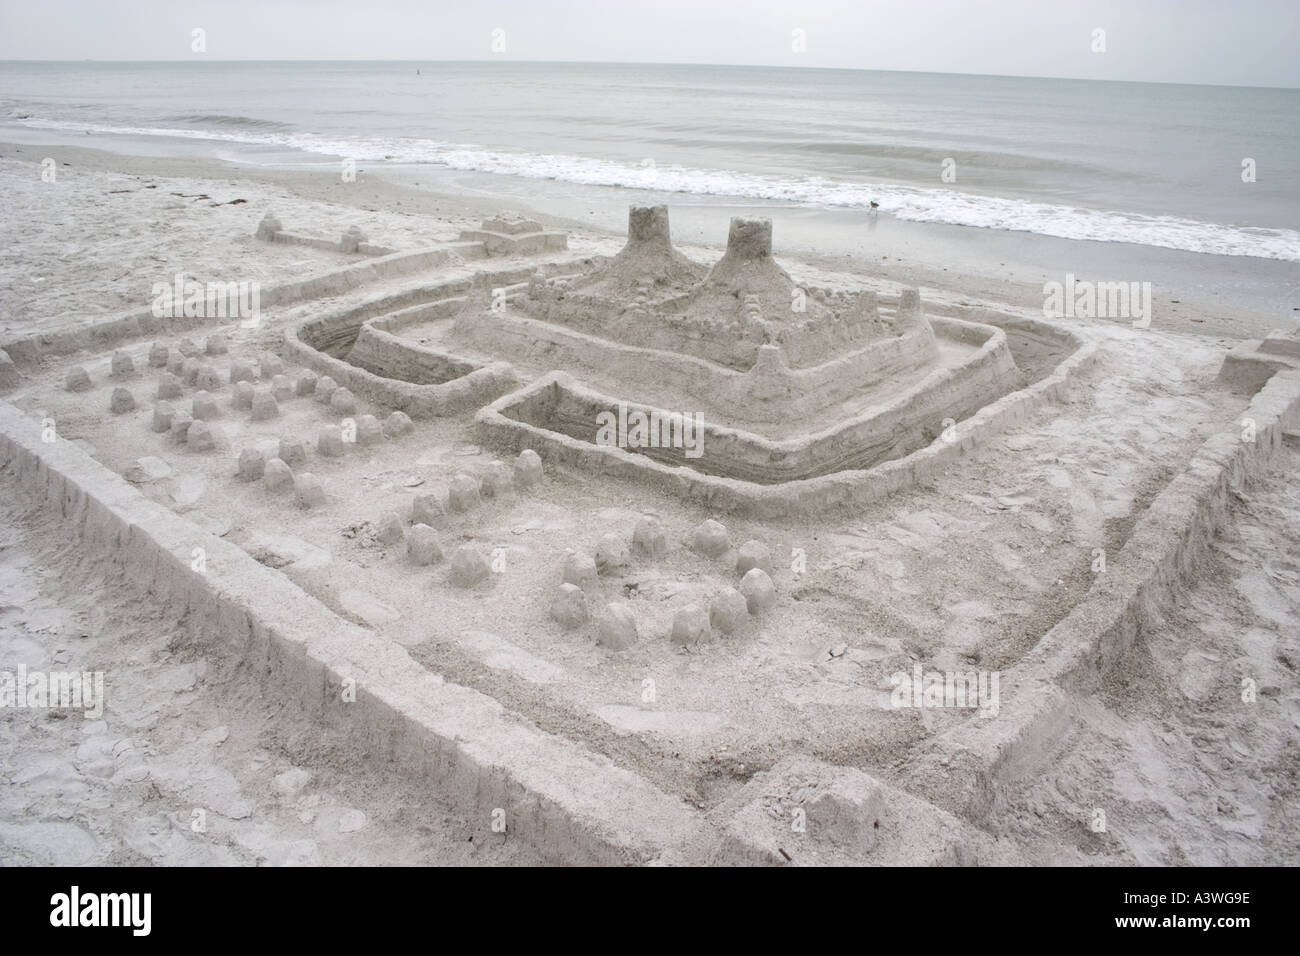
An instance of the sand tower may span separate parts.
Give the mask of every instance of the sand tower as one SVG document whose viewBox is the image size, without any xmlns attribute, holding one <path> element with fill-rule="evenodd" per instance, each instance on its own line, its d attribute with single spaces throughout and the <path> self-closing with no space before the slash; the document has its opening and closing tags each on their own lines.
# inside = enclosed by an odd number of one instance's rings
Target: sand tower
<svg viewBox="0 0 1300 956">
<path fill-rule="evenodd" d="M 650 284 L 656 293 L 662 295 L 684 290 L 698 283 L 705 271 L 673 248 L 670 237 L 668 208 L 663 205 L 630 207 L 628 217 L 628 240 L 623 249 L 603 268 L 586 281 L 575 285 L 574 291 L 594 296 L 625 295 L 628 291 Z"/>
</svg>

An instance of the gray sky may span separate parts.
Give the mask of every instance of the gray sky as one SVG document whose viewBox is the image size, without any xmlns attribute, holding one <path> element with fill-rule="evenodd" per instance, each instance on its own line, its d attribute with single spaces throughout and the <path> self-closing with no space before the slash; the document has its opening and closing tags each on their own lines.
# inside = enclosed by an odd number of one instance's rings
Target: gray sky
<svg viewBox="0 0 1300 956">
<path fill-rule="evenodd" d="M 1300 87 L 1300 0 L 771 0 L 312 0 L 0 0 L 0 59 L 107 59 L 162 60 L 191 58 L 191 30 L 203 28 L 209 59 L 368 59 L 455 60 L 485 59 L 711 63 L 830 67 Z M 792 52 L 792 30 L 806 30 L 806 53 Z M 492 30 L 504 30 L 505 53 L 492 52 Z M 1105 30 L 1105 52 L 1093 52 L 1093 30 Z"/>
</svg>

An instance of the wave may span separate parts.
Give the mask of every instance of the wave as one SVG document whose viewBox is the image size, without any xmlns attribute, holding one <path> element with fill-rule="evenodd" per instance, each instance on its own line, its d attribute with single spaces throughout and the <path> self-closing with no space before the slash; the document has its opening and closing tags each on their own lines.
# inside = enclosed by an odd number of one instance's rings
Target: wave
<svg viewBox="0 0 1300 956">
<path fill-rule="evenodd" d="M 263 120 L 239 115 L 217 114 L 194 114 L 192 115 L 180 115 L 162 118 L 162 122 L 178 122 L 195 124 L 199 126 L 210 125 L 221 127 L 229 127 L 244 128 L 256 130 L 292 130 L 292 125 L 281 122 L 270 120 Z"/>
<path fill-rule="evenodd" d="M 1300 230 L 1219 224 L 1175 217 L 1085 208 L 932 188 L 809 177 L 788 178 L 733 171 L 616 161 L 576 155 L 500 151 L 470 144 L 450 144 L 426 139 L 378 138 L 337 139 L 309 133 L 121 127 L 33 118 L 22 122 L 27 126 L 124 135 L 176 137 L 281 147 L 364 162 L 391 162 L 434 165 L 457 170 L 588 185 L 673 193 L 864 209 L 876 202 L 880 210 L 902 220 L 1024 232 L 1069 239 L 1131 243 L 1206 254 L 1300 261 Z"/>
</svg>

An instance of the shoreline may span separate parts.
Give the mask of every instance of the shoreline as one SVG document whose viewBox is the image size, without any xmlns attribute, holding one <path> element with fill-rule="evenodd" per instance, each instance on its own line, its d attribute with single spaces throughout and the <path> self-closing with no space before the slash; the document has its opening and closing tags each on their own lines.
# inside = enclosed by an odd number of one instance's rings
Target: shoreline
<svg viewBox="0 0 1300 956">
<path fill-rule="evenodd" d="M 741 201 L 610 187 L 586 187 L 424 166 L 358 167 L 356 182 L 343 183 L 336 172 L 301 164 L 270 167 L 199 155 L 148 155 L 69 145 L 57 136 L 18 143 L 0 141 L 0 157 L 37 164 L 50 151 L 73 169 L 133 176 L 238 181 L 280 188 L 305 201 L 350 207 L 363 212 L 447 219 L 477 219 L 510 207 L 588 238 L 615 240 L 624 235 L 628 205 L 667 202 L 671 208 L 675 243 L 721 249 L 730 216 L 753 215 L 772 218 L 777 255 L 825 270 L 855 274 L 920 288 L 923 295 L 998 302 L 1034 311 L 1042 309 L 1044 283 L 1063 281 L 1067 272 L 1082 280 L 1151 282 L 1154 329 L 1229 342 L 1259 337 L 1300 320 L 1300 267 L 1287 261 L 1201 254 L 1132 244 L 1063 239 L 1030 233 L 906 221 L 851 210 Z"/>
</svg>

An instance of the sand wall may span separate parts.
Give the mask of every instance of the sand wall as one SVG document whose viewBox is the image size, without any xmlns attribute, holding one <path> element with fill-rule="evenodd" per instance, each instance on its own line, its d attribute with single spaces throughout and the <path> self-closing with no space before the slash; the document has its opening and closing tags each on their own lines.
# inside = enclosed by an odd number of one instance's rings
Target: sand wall
<svg viewBox="0 0 1300 956">
<path fill-rule="evenodd" d="M 544 376 L 522 391 L 499 398 L 475 417 L 481 439 L 511 452 L 533 447 L 553 462 L 604 475 L 648 482 L 667 493 L 688 497 L 716 510 L 757 517 L 773 517 L 824 512 L 876 500 L 923 480 L 931 473 L 1063 394 L 1069 380 L 1094 360 L 1097 347 L 1066 330 L 1054 326 L 1039 330 L 1042 335 L 1070 342 L 1074 349 L 1048 376 L 982 407 L 924 448 L 864 470 L 848 470 L 774 485 L 704 473 L 692 468 L 671 465 L 640 453 L 603 446 L 533 423 L 541 415 L 555 415 L 562 391 L 588 395 L 593 403 L 608 399 L 585 390 L 569 376 L 559 372 Z M 944 418 L 957 418 L 942 404 L 956 371 L 948 368 L 927 379 L 927 388 L 936 398 L 940 428 Z M 990 322 L 1006 323 L 1019 334 L 1046 323 L 985 313 Z M 994 348 L 990 347 L 989 368 L 994 375 L 1000 374 Z M 939 318 L 937 329 L 950 320 Z"/>
<path fill-rule="evenodd" d="M 112 319 L 96 317 L 75 326 L 51 332 L 24 335 L 1 341 L 0 345 L 17 365 L 35 363 L 41 356 L 68 354 L 83 349 L 106 350 L 119 343 L 148 336 L 178 334 L 202 327 L 227 324 L 231 319 L 207 317 L 155 317 L 151 308 Z M 339 295 L 374 282 L 447 266 L 457 258 L 476 258 L 484 255 L 481 245 L 474 243 L 454 243 L 434 249 L 393 255 L 361 263 L 296 282 L 278 285 L 259 290 L 261 308 L 282 306 L 300 301 Z"/>
<path fill-rule="evenodd" d="M 1001 710 L 997 721 L 966 723 L 938 739 L 908 773 L 912 784 L 936 803 L 983 825 L 993 825 L 1002 795 L 1048 764 L 1070 738 L 1074 695 L 1094 693 L 1117 670 L 1141 629 L 1155 624 L 1182 587 L 1194 581 L 1196 565 L 1229 515 L 1231 494 L 1261 472 L 1283 441 L 1283 433 L 1300 426 L 1300 369 L 1277 372 L 1253 398 L 1241 420 L 1205 442 L 1188 465 L 1155 499 L 1139 519 L 1118 555 L 1112 556 L 1085 598 L 1042 638 L 1003 681 Z M 1254 439 L 1246 442 L 1241 422 L 1250 420 Z"/>
<path fill-rule="evenodd" d="M 468 374 L 479 366 L 465 359 L 400 338 L 385 330 L 386 321 L 399 316 L 424 320 L 447 317 L 460 302 L 456 299 L 416 306 L 393 315 L 371 321 L 362 326 L 347 356 L 347 362 L 382 377 L 422 385 L 441 384 Z"/>
<path fill-rule="evenodd" d="M 782 357 L 769 365 L 757 364 L 740 371 L 691 354 L 682 339 L 672 351 L 623 344 L 563 326 L 513 313 L 486 312 L 458 318 L 455 339 L 519 362 L 545 347 L 553 365 L 598 368 L 630 385 L 672 390 L 709 407 L 728 406 L 743 410 L 744 418 L 757 422 L 774 422 L 799 418 L 802 409 L 821 409 L 845 400 L 857 392 L 914 373 L 936 357 L 933 337 L 926 328 L 912 328 L 902 335 L 874 341 L 838 359 L 812 368 L 790 369 Z"/>
<path fill-rule="evenodd" d="M 481 693 L 448 682 L 414 662 L 403 648 L 335 615 L 275 570 L 264 566 L 237 547 L 156 504 L 68 441 L 42 443 L 40 423 L 0 402 L 0 457 L 14 468 L 19 484 L 64 519 L 68 533 L 81 541 L 88 552 L 116 566 L 151 600 L 185 610 L 203 637 L 242 660 L 245 678 L 260 683 L 266 700 L 297 708 L 321 728 L 322 743 L 335 740 L 387 772 L 422 778 L 466 812 L 489 822 L 493 809 L 504 809 L 507 827 L 557 863 L 610 864 L 678 859 L 669 849 L 710 840 L 697 812 L 631 773 L 567 740 L 538 730 Z M 206 572 L 192 571 L 194 548 L 205 551 Z M 355 702 L 343 700 L 349 681 L 355 688 Z"/>
<path fill-rule="evenodd" d="M 703 423 L 700 456 L 692 459 L 682 447 L 646 447 L 640 454 L 669 467 L 681 466 L 709 475 L 763 485 L 771 485 L 871 467 L 884 460 L 906 454 L 934 440 L 942 430 L 944 417 L 965 418 L 1011 387 L 1019 378 L 1000 333 L 995 331 L 959 377 L 936 372 L 895 401 L 865 417 L 811 436 L 775 442 L 752 433 Z M 536 414 L 540 406 L 526 402 L 518 412 L 510 405 L 503 406 L 503 415 L 589 443 L 595 443 L 601 413 L 619 414 L 620 404 L 628 411 L 662 417 L 666 411 L 621 401 L 578 386 L 557 381 L 550 385 L 556 399 L 547 405 L 545 417 Z"/>
<path fill-rule="evenodd" d="M 330 377 L 359 396 L 390 409 L 403 411 L 414 419 L 430 418 L 479 407 L 516 385 L 517 379 L 511 366 L 503 361 L 481 366 L 444 354 L 434 353 L 436 368 L 430 378 L 467 369 L 463 374 L 440 383 L 428 384 L 381 375 L 337 357 L 333 353 L 351 353 L 366 317 L 363 311 L 353 309 L 307 320 L 287 330 L 285 334 L 285 354 L 294 361 Z M 363 345 L 362 358 L 383 368 L 385 360 L 367 356 Z"/>
</svg>

